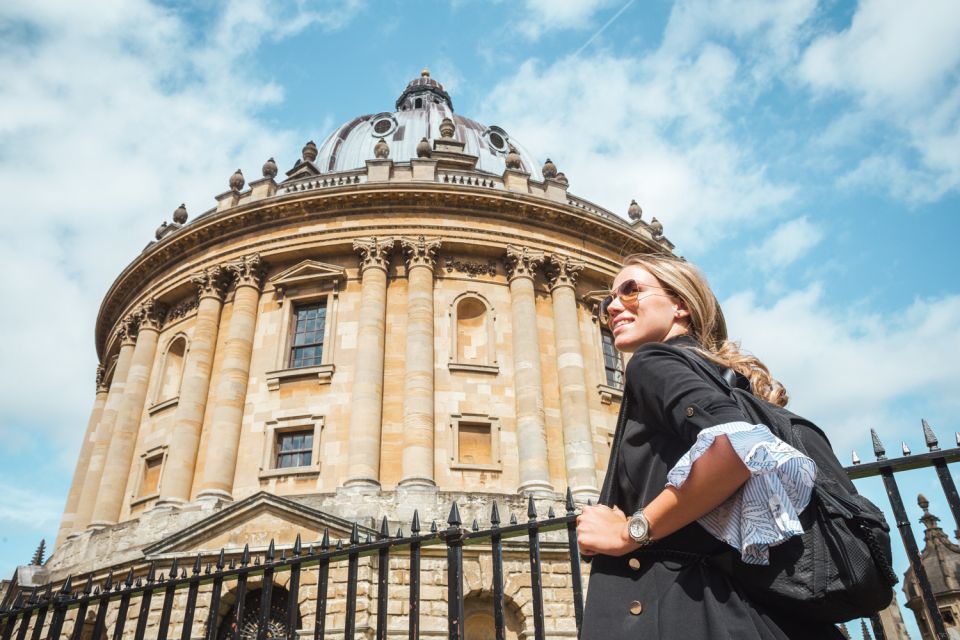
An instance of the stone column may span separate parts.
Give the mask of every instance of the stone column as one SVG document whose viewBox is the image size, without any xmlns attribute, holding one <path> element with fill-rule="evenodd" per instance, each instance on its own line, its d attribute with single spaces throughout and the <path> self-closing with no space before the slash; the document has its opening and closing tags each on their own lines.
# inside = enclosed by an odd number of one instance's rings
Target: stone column
<svg viewBox="0 0 960 640">
<path fill-rule="evenodd" d="M 575 280 L 584 265 L 565 256 L 552 255 L 546 267 L 546 274 L 550 284 L 553 303 L 558 373 L 567 481 L 575 499 L 581 502 L 598 499 L 599 491 L 596 485 L 596 464 L 594 456 L 587 395 L 586 376 L 582 351 L 575 288 Z"/>
<path fill-rule="evenodd" d="M 136 319 L 131 315 L 123 320 L 119 333 L 120 349 L 105 404 L 93 437 L 93 443 L 76 509 L 73 531 L 78 532 L 86 528 L 90 523 L 97 498 L 113 430 L 125 393 L 126 381 L 135 346 L 135 335 Z"/>
<path fill-rule="evenodd" d="M 534 287 L 535 270 L 543 262 L 544 253 L 523 247 L 508 246 L 505 260 L 511 295 L 511 302 L 515 389 L 517 413 L 516 417 L 520 476 L 519 491 L 537 492 L 552 492 L 553 488 L 549 480 L 541 367 Z"/>
<path fill-rule="evenodd" d="M 152 299 L 145 302 L 139 310 L 139 328 L 125 386 L 123 401 L 119 409 L 110 442 L 99 490 L 89 528 L 100 528 L 114 524 L 118 521 L 128 480 L 152 367 L 154 363 L 159 333 L 159 307 Z"/>
<path fill-rule="evenodd" d="M 348 469 L 345 487 L 376 488 L 380 486 L 379 475 L 381 440 L 387 270 L 395 239 L 373 238 L 354 240 L 353 247 L 361 256 L 360 271 L 362 282 L 355 370 L 351 404 Z"/>
<path fill-rule="evenodd" d="M 104 382 L 105 370 L 102 365 L 98 365 L 96 372 L 96 395 L 94 405 L 88 421 L 70 488 L 55 546 L 57 549 L 68 535 L 76 529 L 76 523 L 77 509 L 95 442 L 96 431 L 110 390 Z"/>
<path fill-rule="evenodd" d="M 201 432 L 207 399 L 224 295 L 224 269 L 216 265 L 193 277 L 192 281 L 198 288 L 198 309 L 194 325 L 193 334 L 187 354 L 182 381 L 159 492 L 158 506 L 171 505 L 181 505 L 189 501 L 196 465 Z"/>
<path fill-rule="evenodd" d="M 407 267 L 408 291 L 404 402 L 404 442 L 401 485 L 436 486 L 434 470 L 434 324 L 435 320 L 433 295 L 434 281 L 434 265 L 441 242 L 438 238 L 426 239 L 421 237 L 400 239 Z"/>
<path fill-rule="evenodd" d="M 202 482 L 197 498 L 233 500 L 232 491 L 250 370 L 250 366 L 263 271 L 259 254 L 253 254 L 225 266 L 235 276 L 235 292 L 232 311 L 223 347 L 224 351 L 218 384 L 213 396 L 213 409 Z"/>
</svg>

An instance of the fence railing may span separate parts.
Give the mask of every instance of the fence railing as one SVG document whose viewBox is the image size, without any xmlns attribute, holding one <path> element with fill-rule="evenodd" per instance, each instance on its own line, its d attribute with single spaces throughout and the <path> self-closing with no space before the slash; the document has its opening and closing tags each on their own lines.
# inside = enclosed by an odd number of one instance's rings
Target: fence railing
<svg viewBox="0 0 960 640">
<path fill-rule="evenodd" d="M 505 540 L 523 538 L 522 553 L 527 554 L 534 640 L 545 639 L 541 546 L 545 539 L 552 548 L 563 547 L 576 631 L 579 636 L 583 611 L 581 565 L 576 536 L 576 506 L 568 490 L 565 515 L 556 516 L 552 508 L 542 520 L 531 497 L 524 523 L 514 514 L 502 524 L 496 501 L 492 505 L 488 527 L 482 530 L 476 520 L 465 528 L 457 503 L 452 504 L 445 528 L 434 523 L 424 532 L 415 511 L 408 536 L 401 528 L 391 535 L 384 517 L 378 536 L 370 533 L 361 541 L 359 525 L 354 524 L 349 540 L 332 542 L 328 530 L 317 545 L 303 546 L 299 536 L 291 548 L 278 550 L 272 541 L 264 552 L 251 553 L 248 547 L 228 561 L 226 552 L 150 563 L 141 576 L 132 567 L 122 576 L 109 575 L 96 582 L 92 573 L 80 582 L 68 577 L 59 588 L 19 589 L 14 600 L 0 608 L 0 640 L 57 640 L 144 639 L 151 625 L 150 638 L 187 640 L 200 634 L 206 640 L 259 640 L 267 638 L 327 638 L 332 634 L 353 640 L 357 630 L 358 572 L 363 558 L 376 576 L 375 638 L 387 639 L 390 592 L 398 583 L 390 579 L 391 557 L 405 559 L 407 637 L 420 638 L 422 559 L 424 551 L 444 547 L 448 638 L 464 638 L 464 548 L 489 551 L 492 565 L 492 609 L 496 640 L 504 640 L 506 634 L 504 552 Z M 904 443 L 901 457 L 889 458 L 877 434 L 871 430 L 875 461 L 863 464 L 854 452 L 854 463 L 845 469 L 851 479 L 881 477 L 901 539 L 920 591 L 931 635 L 939 640 L 948 640 L 944 621 L 931 588 L 895 476 L 897 472 L 934 467 L 960 532 L 960 497 L 947 465 L 960 460 L 960 433 L 957 447 L 943 450 L 925 420 L 922 424 L 927 453 L 913 454 Z M 337 590 L 331 590 L 331 569 L 347 565 L 341 627 L 330 629 L 328 607 Z M 308 574 L 316 586 L 313 630 L 301 628 L 301 582 Z M 888 640 L 878 614 L 870 618 L 876 640 Z M 206 609 L 205 624 L 195 624 L 201 595 Z M 227 614 L 221 601 L 227 589 L 234 601 Z M 258 581 L 258 590 L 247 591 L 251 577 Z M 255 620 L 244 614 L 247 607 L 258 612 Z M 283 592 L 275 585 L 281 575 L 286 580 Z M 155 600 L 162 597 L 158 613 Z M 282 599 L 284 606 L 272 606 Z"/>
</svg>

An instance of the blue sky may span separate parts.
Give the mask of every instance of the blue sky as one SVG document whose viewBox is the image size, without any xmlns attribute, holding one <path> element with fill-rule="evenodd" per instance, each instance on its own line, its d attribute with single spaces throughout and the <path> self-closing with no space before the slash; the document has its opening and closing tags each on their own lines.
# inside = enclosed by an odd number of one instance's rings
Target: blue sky
<svg viewBox="0 0 960 640">
<path fill-rule="evenodd" d="M 238 165 L 251 178 L 270 155 L 286 170 L 309 138 L 319 144 L 336 125 L 357 115 L 391 110 L 398 93 L 425 66 L 449 88 L 457 112 L 505 129 L 541 161 L 549 156 L 570 179 L 572 192 L 624 215 L 632 197 L 663 224 L 677 251 L 703 267 L 723 301 L 733 335 L 766 361 L 792 393 L 794 409 L 824 424 L 844 458 L 854 446 L 866 459 L 872 426 L 894 450 L 901 440 L 921 450 L 919 419 L 926 416 L 945 442 L 960 428 L 960 287 L 956 241 L 960 221 L 960 7 L 954 0 L 845 2 L 806 0 L 633 1 L 561 0 L 419 2 L 238 0 L 198 2 L 7 0 L 0 5 L 0 186 L 5 198 L 0 245 L 6 263 L 0 331 L 0 576 L 29 558 L 40 537 L 53 539 L 94 392 L 93 325 L 100 300 L 113 280 L 182 201 L 193 217 L 211 207 Z M 914 513 L 916 490 L 927 490 L 935 513 L 949 513 L 934 480 L 917 478 L 903 492 Z"/>
</svg>

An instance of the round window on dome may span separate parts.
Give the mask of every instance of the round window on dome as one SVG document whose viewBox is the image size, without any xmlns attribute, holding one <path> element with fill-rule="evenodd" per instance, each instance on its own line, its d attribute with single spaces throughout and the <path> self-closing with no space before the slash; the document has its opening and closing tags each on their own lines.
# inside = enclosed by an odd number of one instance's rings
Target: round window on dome
<svg viewBox="0 0 960 640">
<path fill-rule="evenodd" d="M 509 148 L 509 137 L 504 130 L 498 127 L 490 127 L 483 133 L 483 137 L 487 143 L 488 147 L 493 153 L 500 154 L 506 154 Z"/>
<path fill-rule="evenodd" d="M 397 127 L 397 123 L 392 114 L 379 114 L 372 119 L 372 135 L 377 138 L 386 136 L 394 132 Z"/>
</svg>

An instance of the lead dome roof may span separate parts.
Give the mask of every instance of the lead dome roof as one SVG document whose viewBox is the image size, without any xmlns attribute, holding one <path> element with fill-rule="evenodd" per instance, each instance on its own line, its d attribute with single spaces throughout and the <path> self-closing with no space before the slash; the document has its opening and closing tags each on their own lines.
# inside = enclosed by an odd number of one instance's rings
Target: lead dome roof
<svg viewBox="0 0 960 640">
<path fill-rule="evenodd" d="M 416 146 L 425 136 L 429 141 L 440 137 L 440 123 L 445 118 L 451 118 L 455 126 L 454 138 L 465 144 L 464 152 L 478 157 L 476 171 L 501 176 L 506 168 L 505 159 L 511 145 L 519 152 L 523 169 L 535 180 L 543 180 L 539 165 L 520 143 L 499 126 L 487 126 L 469 118 L 454 113 L 451 99 L 442 84 L 429 76 L 429 72 L 425 69 L 419 78 L 412 80 L 397 99 L 394 111 L 360 116 L 340 126 L 320 145 L 315 165 L 321 172 L 330 173 L 363 168 L 367 160 L 375 159 L 374 147 L 382 137 L 390 147 L 389 158 L 396 162 L 405 162 L 417 157 Z"/>
</svg>

